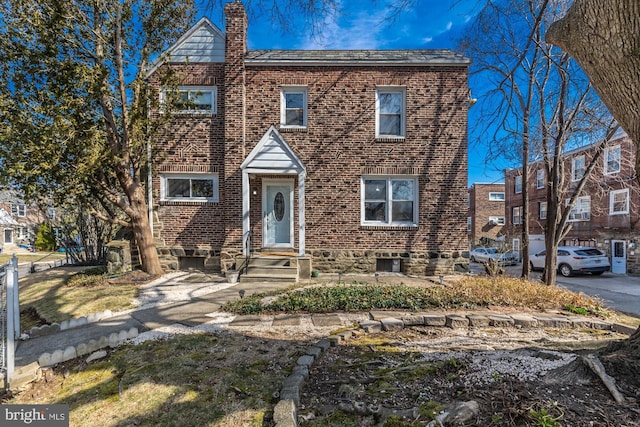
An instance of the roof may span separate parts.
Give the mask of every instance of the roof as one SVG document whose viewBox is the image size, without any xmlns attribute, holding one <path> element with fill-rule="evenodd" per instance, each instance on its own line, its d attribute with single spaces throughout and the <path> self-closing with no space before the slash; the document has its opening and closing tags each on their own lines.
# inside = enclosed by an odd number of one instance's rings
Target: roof
<svg viewBox="0 0 640 427">
<path fill-rule="evenodd" d="M 467 58 L 461 55 L 445 49 L 439 50 L 252 50 L 248 51 L 245 57 L 245 63 L 255 65 L 360 65 L 393 65 L 422 66 L 426 65 L 439 66 L 468 66 L 471 61 Z"/>
</svg>

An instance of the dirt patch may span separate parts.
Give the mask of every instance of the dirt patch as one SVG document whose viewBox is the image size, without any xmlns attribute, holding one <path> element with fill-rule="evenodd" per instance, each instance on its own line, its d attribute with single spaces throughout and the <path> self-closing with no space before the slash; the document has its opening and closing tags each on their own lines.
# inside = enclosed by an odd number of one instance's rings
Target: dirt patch
<svg viewBox="0 0 640 427">
<path fill-rule="evenodd" d="M 639 412 L 636 406 L 640 391 L 622 379 L 617 384 L 627 399 L 627 404 L 617 405 L 609 392 L 596 376 L 587 371 L 581 372 L 577 382 L 575 375 L 567 377 L 567 381 L 549 382 L 562 370 L 573 370 L 583 353 L 623 337 L 608 332 L 565 330 L 518 331 L 493 329 L 464 331 L 445 331 L 420 327 L 407 329 L 400 333 L 386 333 L 365 335 L 337 347 L 330 348 L 312 367 L 310 377 L 303 389 L 299 413 L 302 426 L 338 425 L 345 426 L 415 426 L 426 425 L 453 403 L 476 401 L 480 411 L 463 425 L 500 426 L 542 425 L 547 426 L 638 426 Z"/>
</svg>

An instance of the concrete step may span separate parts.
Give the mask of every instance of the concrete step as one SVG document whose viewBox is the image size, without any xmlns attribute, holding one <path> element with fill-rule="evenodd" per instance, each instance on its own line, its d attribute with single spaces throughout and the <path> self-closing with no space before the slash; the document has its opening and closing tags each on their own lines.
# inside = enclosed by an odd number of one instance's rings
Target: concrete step
<svg viewBox="0 0 640 427">
<path fill-rule="evenodd" d="M 252 275 L 242 274 L 239 279 L 240 283 L 248 283 L 269 282 L 290 283 L 292 284 L 297 283 L 298 279 L 297 276 L 272 274 L 266 275 Z"/>
<path fill-rule="evenodd" d="M 266 256 L 261 256 L 257 257 L 252 257 L 249 262 L 249 266 L 288 266 L 291 260 L 290 257 Z"/>
<path fill-rule="evenodd" d="M 250 265 L 247 270 L 246 274 L 251 275 L 271 275 L 271 274 L 287 276 L 288 275 L 296 277 L 298 273 L 298 269 L 296 267 L 282 266 L 258 266 Z"/>
</svg>

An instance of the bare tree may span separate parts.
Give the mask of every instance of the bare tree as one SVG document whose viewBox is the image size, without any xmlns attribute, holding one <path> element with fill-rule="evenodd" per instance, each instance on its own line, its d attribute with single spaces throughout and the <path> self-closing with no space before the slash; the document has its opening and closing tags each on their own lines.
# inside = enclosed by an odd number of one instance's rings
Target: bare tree
<svg viewBox="0 0 640 427">
<path fill-rule="evenodd" d="M 549 27 L 546 37 L 548 41 L 560 47 L 571 55 L 581 66 L 605 104 L 636 145 L 636 170 L 640 170 L 640 109 L 636 106 L 640 95 L 640 21 L 640 3 L 636 0 L 614 0 L 603 2 L 596 0 L 575 0 L 564 17 Z M 636 175 L 636 179 L 640 185 L 640 175 Z"/>
<path fill-rule="evenodd" d="M 546 43 L 543 36 L 547 25 L 564 12 L 562 3 L 533 0 L 512 0 L 505 3 L 487 3 L 463 43 L 466 53 L 471 56 L 476 68 L 475 73 L 491 88 L 481 97 L 482 119 L 478 121 L 484 128 L 478 135 L 491 135 L 491 149 L 493 155 L 509 156 L 522 166 L 523 222 L 520 230 L 523 256 L 522 277 L 529 278 L 530 269 L 528 256 L 530 207 L 529 202 L 530 162 L 542 159 L 545 167 L 548 213 L 545 229 L 545 247 L 549 253 L 555 253 L 561 239 L 569 229 L 567 219 L 585 183 L 570 189 L 564 181 L 563 153 L 577 139 L 590 142 L 601 139 L 609 117 L 586 78 L 566 54 Z M 545 283 L 555 283 L 555 257 L 547 257 Z M 588 165 L 583 181 L 587 180 L 593 165 Z M 516 160 L 511 153 L 519 153 Z"/>
</svg>

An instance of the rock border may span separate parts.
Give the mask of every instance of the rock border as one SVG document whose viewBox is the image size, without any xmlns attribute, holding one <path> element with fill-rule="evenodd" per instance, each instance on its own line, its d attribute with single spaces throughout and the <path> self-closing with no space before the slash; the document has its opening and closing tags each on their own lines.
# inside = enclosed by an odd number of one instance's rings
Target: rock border
<svg viewBox="0 0 640 427">
<path fill-rule="evenodd" d="M 300 401 L 300 390 L 304 382 L 309 376 L 310 369 L 314 362 L 330 347 L 336 346 L 356 336 L 369 333 L 396 331 L 412 326 L 448 327 L 452 329 L 465 328 L 489 327 L 540 328 L 550 327 L 555 328 L 586 328 L 598 330 L 608 330 L 622 334 L 631 335 L 637 329 L 626 325 L 578 316 L 564 316 L 560 314 L 547 314 L 543 313 L 527 314 L 518 313 L 510 315 L 498 314 L 480 314 L 474 313 L 464 314 L 420 313 L 407 313 L 376 311 L 371 311 L 370 320 L 359 322 L 358 326 L 330 335 L 307 348 L 306 354 L 299 357 L 292 372 L 284 381 L 279 394 L 279 400 L 274 409 L 273 417 L 276 427 L 298 427 L 298 408 Z"/>
</svg>

